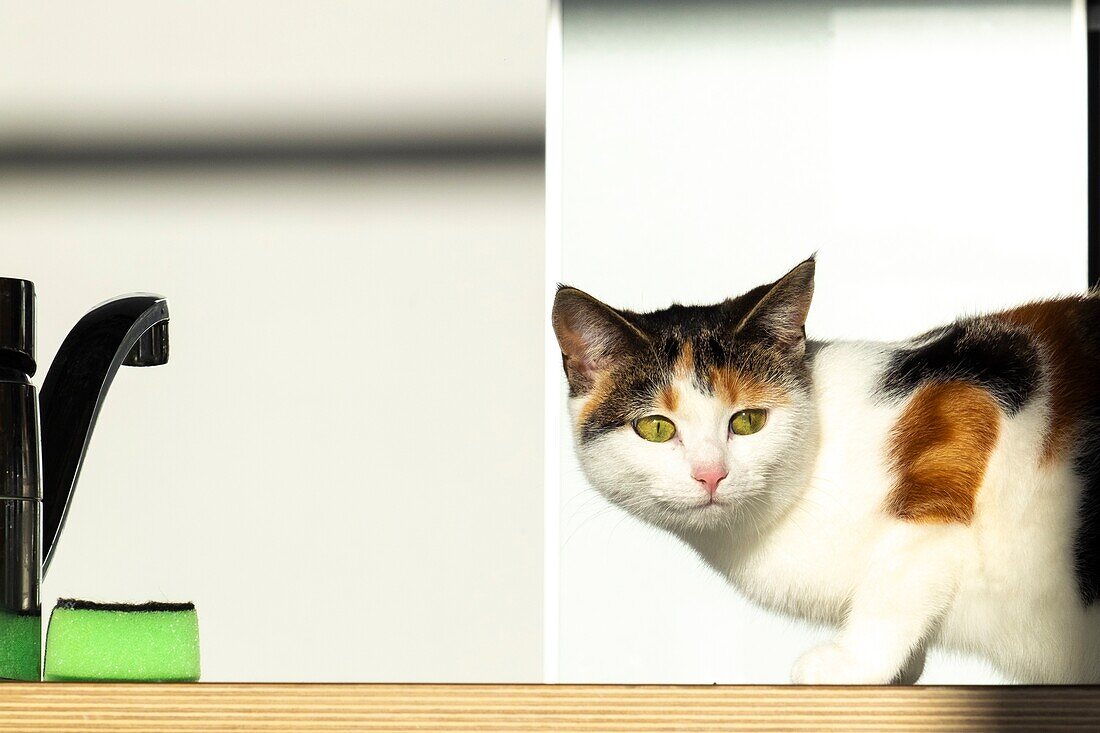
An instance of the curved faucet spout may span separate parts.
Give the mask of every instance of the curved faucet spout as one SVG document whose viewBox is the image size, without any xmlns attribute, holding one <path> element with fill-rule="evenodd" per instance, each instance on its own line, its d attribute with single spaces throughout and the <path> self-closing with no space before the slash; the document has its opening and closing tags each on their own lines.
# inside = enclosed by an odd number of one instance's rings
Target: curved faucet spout
<svg viewBox="0 0 1100 733">
<path fill-rule="evenodd" d="M 152 366 L 166 363 L 168 358 L 168 308 L 166 299 L 158 295 L 134 294 L 110 300 L 89 312 L 75 325 L 62 344 L 47 373 L 40 392 L 43 499 L 43 574 L 48 567 L 54 554 L 98 415 L 119 366 Z"/>
</svg>

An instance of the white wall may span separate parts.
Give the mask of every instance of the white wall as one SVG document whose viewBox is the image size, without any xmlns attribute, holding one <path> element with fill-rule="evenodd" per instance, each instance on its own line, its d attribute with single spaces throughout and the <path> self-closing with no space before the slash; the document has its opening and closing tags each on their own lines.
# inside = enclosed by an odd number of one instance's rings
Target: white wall
<svg viewBox="0 0 1100 733">
<path fill-rule="evenodd" d="M 541 133 L 545 0 L 397 0 L 288 2 L 283 0 L 105 0 L 93 4 L 0 0 L 0 143 L 36 141 L 69 146 L 89 141 L 156 142 L 178 138 L 213 142 L 327 138 L 382 141 L 395 137 L 407 142 L 422 137 L 532 137 Z"/>
<path fill-rule="evenodd" d="M 965 312 L 1083 288 L 1086 283 L 1086 152 L 1083 12 L 1080 3 L 794 2 L 605 2 L 566 0 L 564 14 L 562 279 L 616 305 L 643 309 L 681 302 L 713 302 L 776 277 L 815 250 L 820 252 L 816 295 L 808 326 L 811 337 L 903 338 Z M 710 682 L 784 682 L 795 657 L 824 633 L 756 610 L 741 600 L 676 541 L 610 507 L 584 484 L 563 431 L 559 589 L 561 681 Z M 934 656 L 924 682 L 992 682 L 998 678 L 980 662 Z"/>
<path fill-rule="evenodd" d="M 43 597 L 47 612 L 59 595 L 110 601 L 194 600 L 200 617 L 204 680 L 538 681 L 542 656 L 542 398 L 543 170 L 536 150 L 542 127 L 545 0 L 317 0 L 310 3 L 249 0 L 110 0 L 92 5 L 0 1 L 0 275 L 28 277 L 38 284 L 39 361 L 47 366 L 67 330 L 88 308 L 117 293 L 146 289 L 167 295 L 171 310 L 171 362 L 163 368 L 121 371 L 106 401 Z M 206 164 L 96 166 L 87 152 L 174 149 L 185 158 L 198 145 Z M 216 151 L 287 148 L 307 153 L 298 163 L 232 167 Z M 17 161 L 29 149 L 48 155 L 67 150 L 84 164 L 35 167 Z M 381 165 L 371 152 L 421 150 Z M 330 154 L 342 145 L 359 151 L 351 162 Z M 328 158 L 308 160 L 310 148 L 331 151 Z"/>
<path fill-rule="evenodd" d="M 542 242 L 542 169 L 536 163 L 400 168 L 121 171 L 6 174 L 0 181 L 0 255 L 3 275 L 27 277 L 38 285 L 39 364 L 48 365 L 67 330 L 87 309 L 115 294 L 146 289 L 169 297 L 171 361 L 161 368 L 121 369 L 107 398 L 43 594 L 46 612 L 60 596 L 109 601 L 194 600 L 200 616 L 204 680 L 538 681 L 541 668 Z"/>
</svg>

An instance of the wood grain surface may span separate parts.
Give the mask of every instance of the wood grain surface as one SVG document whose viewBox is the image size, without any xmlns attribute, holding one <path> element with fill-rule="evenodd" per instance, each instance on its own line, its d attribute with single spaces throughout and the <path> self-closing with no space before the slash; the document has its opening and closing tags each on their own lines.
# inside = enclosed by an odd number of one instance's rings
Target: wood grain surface
<svg viewBox="0 0 1100 733">
<path fill-rule="evenodd" d="M 495 685 L 351 684 L 40 684 L 0 683 L 0 731 L 373 731 L 1023 731 L 1100 730 L 1100 687 L 856 687 Z"/>
</svg>

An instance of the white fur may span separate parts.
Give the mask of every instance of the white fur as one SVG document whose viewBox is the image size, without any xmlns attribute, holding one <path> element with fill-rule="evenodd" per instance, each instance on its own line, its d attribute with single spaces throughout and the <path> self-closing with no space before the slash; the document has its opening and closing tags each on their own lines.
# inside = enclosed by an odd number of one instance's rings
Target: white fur
<svg viewBox="0 0 1100 733">
<path fill-rule="evenodd" d="M 936 646 L 980 654 L 1018 683 L 1100 683 L 1100 611 L 1082 607 L 1072 566 L 1072 548 L 1081 483 L 1068 465 L 1042 466 L 1040 459 L 1049 403 L 1044 393 L 1002 424 L 970 525 L 905 522 L 884 511 L 892 480 L 885 456 L 886 437 L 906 405 L 875 399 L 875 386 L 891 347 L 882 344 L 836 343 L 818 346 L 813 363 L 813 395 L 800 395 L 789 405 L 724 405 L 682 380 L 677 411 L 654 408 L 676 422 L 677 436 L 667 443 L 648 443 L 627 426 L 577 446 L 588 480 L 607 497 L 642 518 L 677 534 L 747 597 L 772 610 L 837 626 L 833 641 L 807 651 L 793 666 L 792 680 L 799 683 L 864 683 L 913 682 L 919 676 L 927 647 Z M 734 411 L 749 407 L 769 407 L 768 423 L 759 433 L 748 436 L 729 435 L 727 425 Z M 709 506 L 707 492 L 690 474 L 692 465 L 722 459 L 730 471 Z M 586 400 L 578 396 L 569 403 L 575 420 Z"/>
</svg>

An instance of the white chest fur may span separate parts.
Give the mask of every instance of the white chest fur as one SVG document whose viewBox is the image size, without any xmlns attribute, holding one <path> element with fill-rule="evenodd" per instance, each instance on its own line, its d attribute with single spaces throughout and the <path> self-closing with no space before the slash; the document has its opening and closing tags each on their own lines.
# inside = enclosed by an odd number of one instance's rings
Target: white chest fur
<svg viewBox="0 0 1100 733">
<path fill-rule="evenodd" d="M 839 623 L 854 589 L 864 575 L 873 548 L 893 520 L 885 516 L 881 507 L 891 484 L 881 447 L 900 409 L 873 401 L 872 381 L 877 378 L 885 352 L 880 344 L 836 343 L 820 348 L 813 363 L 817 410 L 819 451 L 809 473 L 790 478 L 804 485 L 791 488 L 797 498 L 769 530 L 756 537 L 751 520 L 745 524 L 746 537 L 728 540 L 699 533 L 684 537 L 710 563 L 753 600 L 775 610 L 830 623 Z"/>
</svg>

